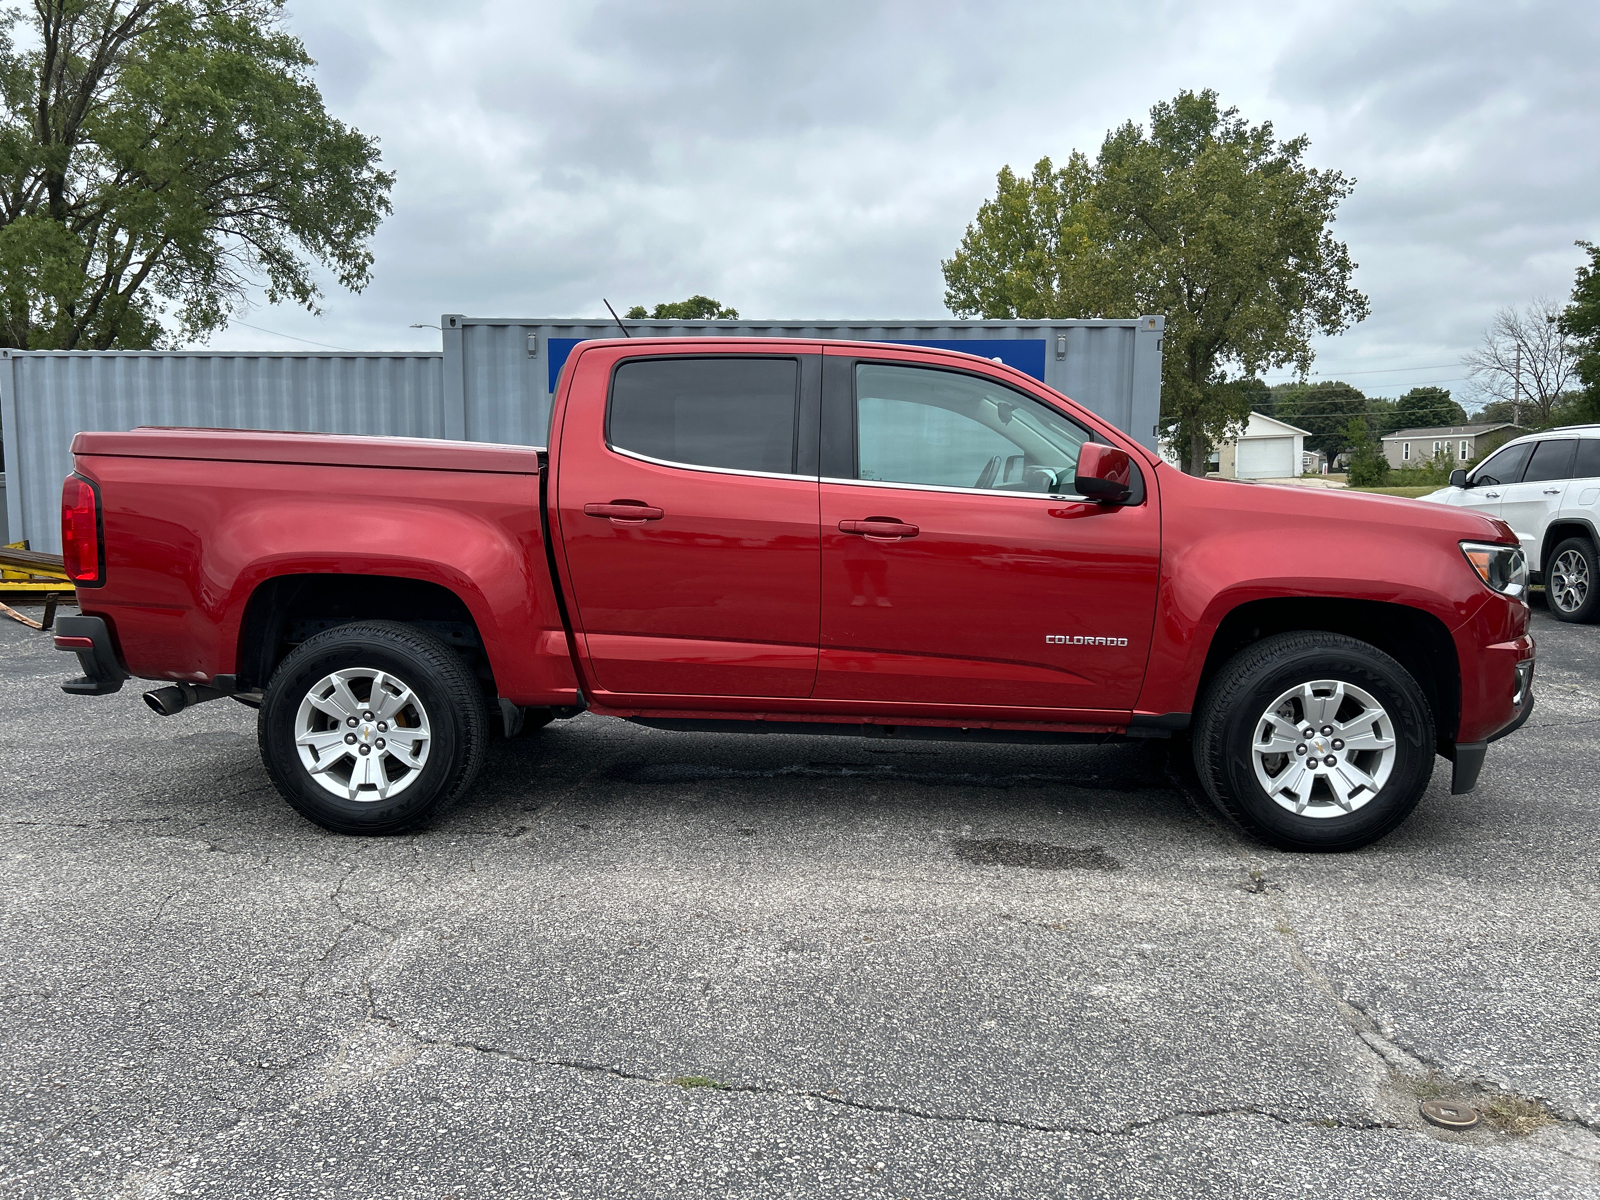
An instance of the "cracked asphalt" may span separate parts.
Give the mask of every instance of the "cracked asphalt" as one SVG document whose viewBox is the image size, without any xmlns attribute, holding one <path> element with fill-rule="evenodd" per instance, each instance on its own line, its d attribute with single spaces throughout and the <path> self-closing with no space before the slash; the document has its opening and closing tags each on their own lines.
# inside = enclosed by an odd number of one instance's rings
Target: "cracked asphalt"
<svg viewBox="0 0 1600 1200">
<path fill-rule="evenodd" d="M 272 790 L 255 752 L 254 712 L 225 700 L 164 720 L 145 709 L 136 684 L 98 700 L 59 693 L 71 662 L 42 635 L 0 620 L 0 1197 L 542 1197 L 1597 1196 L 1600 1186 L 1600 628 L 1557 624 L 1536 600 L 1539 705 L 1525 730 L 1494 746 L 1477 793 L 1452 799 L 1443 761 L 1420 808 L 1401 832 L 1355 855 L 1280 854 L 1237 834 L 1198 799 L 1192 773 L 1160 747 L 980 747 L 661 733 L 585 716 L 495 748 L 475 793 L 419 835 L 370 840 L 335 837 L 299 819 Z M 1466 1134 L 1424 1124 L 1417 1099 L 1468 1098 L 1494 1117 Z"/>
</svg>

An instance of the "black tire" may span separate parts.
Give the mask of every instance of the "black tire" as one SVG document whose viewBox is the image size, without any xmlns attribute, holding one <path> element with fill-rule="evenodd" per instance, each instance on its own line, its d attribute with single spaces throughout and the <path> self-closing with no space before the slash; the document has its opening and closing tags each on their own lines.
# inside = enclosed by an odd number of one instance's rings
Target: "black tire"
<svg viewBox="0 0 1600 1200">
<path fill-rule="evenodd" d="M 333 628 L 308 639 L 286 657 L 273 674 L 259 712 L 258 735 L 263 760 L 276 787 L 296 812 L 332 831 L 349 834 L 389 834 L 416 825 L 466 791 L 482 764 L 489 735 L 486 707 L 481 689 L 467 663 L 443 641 L 402 622 L 365 621 Z M 421 767 L 397 794 L 380 799 L 350 799 L 335 794 L 316 779 L 302 761 L 296 741 L 300 707 L 314 685 L 335 671 L 365 668 L 391 673 L 407 685 L 423 709 L 431 733 Z"/>
<path fill-rule="evenodd" d="M 1435 752 L 1435 723 L 1425 696 L 1415 679 L 1396 660 L 1371 645 L 1343 635 L 1323 632 L 1294 632 L 1268 637 L 1242 650 L 1216 674 L 1203 699 L 1192 739 L 1195 765 L 1206 792 L 1221 811 L 1263 841 L 1286 850 L 1321 852 L 1352 850 L 1379 840 L 1401 824 L 1417 805 L 1431 777 Z M 1257 778 L 1252 747 L 1255 733 L 1269 706 L 1291 688 L 1319 680 L 1340 681 L 1363 690 L 1384 707 L 1393 725 L 1396 756 L 1387 779 L 1365 802 L 1338 816 L 1299 815 L 1275 801 Z"/>
<path fill-rule="evenodd" d="M 1574 537 L 1563 540 L 1552 549 L 1543 575 L 1546 587 L 1546 604 L 1550 614 L 1560 620 L 1578 623 L 1589 623 L 1600 619 L 1600 562 L 1594 541 L 1585 537 Z M 1578 601 L 1570 608 L 1563 608 L 1562 603 L 1571 603 Z M 1570 556 L 1568 563 L 1563 563 L 1563 556 Z"/>
</svg>

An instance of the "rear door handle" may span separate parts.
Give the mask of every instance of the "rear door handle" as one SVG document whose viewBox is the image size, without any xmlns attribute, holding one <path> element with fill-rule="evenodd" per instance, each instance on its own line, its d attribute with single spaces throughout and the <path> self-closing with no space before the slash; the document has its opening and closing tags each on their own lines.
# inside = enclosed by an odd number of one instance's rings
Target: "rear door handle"
<svg viewBox="0 0 1600 1200">
<path fill-rule="evenodd" d="M 1547 488 L 1543 490 L 1543 494 L 1548 495 L 1558 495 L 1561 489 L 1557 488 Z"/>
<path fill-rule="evenodd" d="M 661 520 L 664 516 L 664 511 L 660 508 L 633 501 L 616 501 L 609 503 L 586 503 L 583 510 L 586 516 L 611 519 L 616 524 L 637 525 L 653 520 Z"/>
<path fill-rule="evenodd" d="M 1500 493 L 1496 492 L 1486 492 L 1483 496 L 1487 499 L 1500 499 Z"/>
<path fill-rule="evenodd" d="M 863 535 L 872 540 L 900 540 L 915 537 L 920 533 L 920 528 L 916 525 L 889 519 L 872 518 L 861 520 L 843 520 L 838 523 L 838 527 L 841 532 Z"/>
</svg>

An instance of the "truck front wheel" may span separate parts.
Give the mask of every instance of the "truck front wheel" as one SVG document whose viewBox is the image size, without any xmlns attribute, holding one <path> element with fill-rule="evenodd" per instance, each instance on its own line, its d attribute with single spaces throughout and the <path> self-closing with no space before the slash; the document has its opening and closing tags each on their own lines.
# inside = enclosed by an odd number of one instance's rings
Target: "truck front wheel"
<svg viewBox="0 0 1600 1200">
<path fill-rule="evenodd" d="M 487 740 L 486 706 L 471 670 L 447 644 L 407 624 L 372 620 L 336 627 L 308 639 L 283 660 L 273 675 L 259 711 L 258 732 L 263 760 L 275 785 L 292 807 L 309 819 L 337 833 L 388 834 L 416 824 L 466 789 L 481 765 Z"/>
<path fill-rule="evenodd" d="M 1431 776 L 1435 747 L 1434 718 L 1421 688 L 1401 664 L 1375 647 L 1346 636 L 1321 632 L 1294 632 L 1266 638 L 1244 649 L 1223 667 L 1208 687 L 1195 729 L 1194 758 L 1203 787 L 1219 808 L 1261 839 L 1286 850 L 1344 852 L 1376 841 L 1395 829 L 1417 805 Z"/>
</svg>

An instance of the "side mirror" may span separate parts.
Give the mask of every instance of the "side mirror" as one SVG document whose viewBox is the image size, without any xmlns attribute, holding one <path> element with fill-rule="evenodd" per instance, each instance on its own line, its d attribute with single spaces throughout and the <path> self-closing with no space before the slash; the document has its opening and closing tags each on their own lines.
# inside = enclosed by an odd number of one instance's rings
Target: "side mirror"
<svg viewBox="0 0 1600 1200">
<path fill-rule="evenodd" d="M 1458 488 L 1464 488 L 1468 487 L 1466 470 L 1458 468 L 1452 471 L 1449 478 L 1449 482 L 1450 486 Z"/>
<path fill-rule="evenodd" d="M 1087 442 L 1080 447 L 1073 489 L 1080 495 L 1103 504 L 1123 504 L 1131 497 L 1134 467 L 1128 454 L 1120 449 L 1099 443 Z"/>
</svg>

